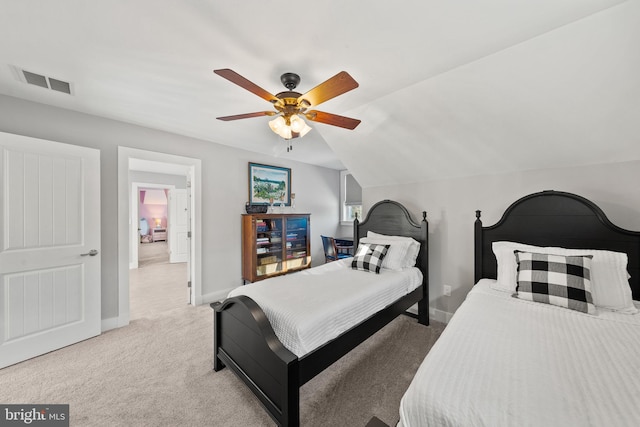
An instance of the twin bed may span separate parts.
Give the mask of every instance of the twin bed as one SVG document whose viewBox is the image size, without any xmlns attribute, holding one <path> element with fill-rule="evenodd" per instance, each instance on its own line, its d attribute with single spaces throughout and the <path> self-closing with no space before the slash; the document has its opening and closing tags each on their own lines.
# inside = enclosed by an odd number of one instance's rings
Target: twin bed
<svg viewBox="0 0 640 427">
<path fill-rule="evenodd" d="M 387 245 L 387 252 L 378 275 L 374 270 L 381 265 L 374 257 L 364 256 L 358 269 L 351 269 L 351 259 L 334 262 L 293 274 L 277 277 L 237 288 L 221 303 L 211 304 L 214 311 L 214 370 L 218 371 L 226 366 L 240 378 L 257 397 L 276 423 L 283 426 L 299 426 L 299 388 L 413 305 L 418 303 L 418 322 L 428 326 L 428 228 L 425 211 L 421 223 L 415 223 L 404 206 L 394 201 L 386 200 L 373 205 L 364 222 L 354 221 L 354 242 L 368 241 L 371 248 Z"/>
<path fill-rule="evenodd" d="M 624 230 L 612 224 L 595 204 L 579 196 L 564 192 L 546 191 L 527 196 L 513 203 L 495 225 L 483 228 L 478 210 L 475 228 L 475 285 L 421 365 L 401 401 L 399 426 L 638 426 L 640 422 L 640 315 L 636 314 L 640 298 L 640 233 Z M 577 261 L 582 262 L 586 259 L 589 280 L 582 294 L 553 296 L 560 287 L 549 283 L 564 274 L 549 266 Z M 582 299 L 588 292 L 591 296 L 591 305 L 567 302 L 573 298 Z M 531 263 L 528 253 L 543 253 Z M 527 286 L 532 283 L 535 292 L 527 296 Z"/>
<path fill-rule="evenodd" d="M 640 271 L 640 234 L 613 225 L 595 204 L 575 194 L 546 191 L 525 196 L 511 205 L 497 224 L 484 228 L 477 210 L 475 228 L 475 285 L 421 365 L 401 401 L 399 427 L 445 426 L 587 426 L 640 424 Z M 354 242 L 376 234 L 411 237 L 421 244 L 415 267 L 392 271 L 382 269 L 380 274 L 350 270 L 350 260 L 336 262 L 273 280 L 275 288 L 262 287 L 263 283 L 248 286 L 214 307 L 214 370 L 228 366 L 245 382 L 279 425 L 299 425 L 299 387 L 351 350 L 412 305 L 418 302 L 420 323 L 428 325 L 428 236 L 425 212 L 421 224 L 415 224 L 402 204 L 385 200 L 372 207 L 365 221 L 354 225 Z M 300 286 L 308 299 L 292 296 Z"/>
</svg>

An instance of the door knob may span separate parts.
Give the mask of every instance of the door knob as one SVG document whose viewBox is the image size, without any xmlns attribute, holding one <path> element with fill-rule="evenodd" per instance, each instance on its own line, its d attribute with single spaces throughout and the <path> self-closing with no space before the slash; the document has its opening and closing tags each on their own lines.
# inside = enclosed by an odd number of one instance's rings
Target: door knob
<svg viewBox="0 0 640 427">
<path fill-rule="evenodd" d="M 82 256 L 94 256 L 98 254 L 98 251 L 94 249 L 93 249 L 88 252 L 89 253 L 79 254 Z"/>
</svg>

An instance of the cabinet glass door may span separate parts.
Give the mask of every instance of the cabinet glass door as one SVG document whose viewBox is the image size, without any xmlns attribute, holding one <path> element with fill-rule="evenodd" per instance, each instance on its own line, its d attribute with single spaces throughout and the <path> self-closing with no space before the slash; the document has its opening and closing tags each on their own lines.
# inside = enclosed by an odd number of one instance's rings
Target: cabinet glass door
<svg viewBox="0 0 640 427">
<path fill-rule="evenodd" d="M 286 248 L 287 268 L 290 269 L 305 266 L 308 262 L 307 244 L 308 226 L 308 222 L 307 218 L 288 218 L 286 224 Z"/>
<path fill-rule="evenodd" d="M 282 247 L 283 249 L 283 220 L 280 218 L 270 218 L 260 219 L 256 218 L 256 233 L 257 275 L 260 276 L 279 272 L 283 270 Z"/>
</svg>

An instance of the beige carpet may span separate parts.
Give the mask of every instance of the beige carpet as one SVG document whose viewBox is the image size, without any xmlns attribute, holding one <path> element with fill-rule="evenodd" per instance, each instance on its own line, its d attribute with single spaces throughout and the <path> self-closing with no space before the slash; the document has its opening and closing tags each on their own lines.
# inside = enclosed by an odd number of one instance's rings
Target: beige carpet
<svg viewBox="0 0 640 427">
<path fill-rule="evenodd" d="M 140 243 L 138 247 L 138 266 L 142 267 L 153 264 L 164 263 L 169 263 L 169 252 L 168 243 L 165 241 L 158 241 L 160 242 Z"/>
<path fill-rule="evenodd" d="M 130 320 L 153 317 L 177 308 L 183 308 L 189 302 L 189 291 L 187 285 L 188 280 L 186 263 L 171 264 L 167 263 L 147 264 L 136 269 L 130 270 Z"/>
<path fill-rule="evenodd" d="M 212 372 L 212 311 L 208 305 L 196 307 L 188 306 L 181 290 L 175 291 L 170 280 L 163 283 L 148 281 L 171 300 L 155 304 L 155 311 L 144 307 L 146 298 L 136 299 L 132 287 L 132 318 L 134 310 L 138 313 L 129 326 L 104 333 L 100 336 L 22 363 L 0 370 L 0 403 L 70 403 L 71 426 L 270 426 L 274 424 L 253 395 L 228 369 Z M 443 325 L 421 326 L 412 318 L 401 316 L 301 388 L 301 426 L 363 426 L 374 415 L 391 425 L 397 421 L 399 401 L 420 363 L 443 329 Z M 179 276 L 184 265 L 165 264 L 166 272 L 174 269 Z M 137 273 L 144 275 L 146 269 L 138 269 Z"/>
</svg>

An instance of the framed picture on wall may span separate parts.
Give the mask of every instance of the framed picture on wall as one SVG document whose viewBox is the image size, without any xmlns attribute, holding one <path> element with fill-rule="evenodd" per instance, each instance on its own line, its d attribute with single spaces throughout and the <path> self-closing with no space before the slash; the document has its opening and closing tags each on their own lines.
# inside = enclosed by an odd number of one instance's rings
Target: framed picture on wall
<svg viewBox="0 0 640 427">
<path fill-rule="evenodd" d="M 282 203 L 286 206 L 290 206 L 291 202 L 291 169 L 287 168 L 267 165 L 254 163 L 249 163 L 249 204 L 271 204 L 278 205 Z"/>
</svg>

